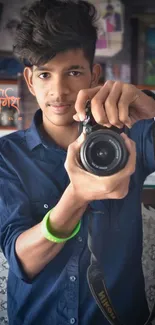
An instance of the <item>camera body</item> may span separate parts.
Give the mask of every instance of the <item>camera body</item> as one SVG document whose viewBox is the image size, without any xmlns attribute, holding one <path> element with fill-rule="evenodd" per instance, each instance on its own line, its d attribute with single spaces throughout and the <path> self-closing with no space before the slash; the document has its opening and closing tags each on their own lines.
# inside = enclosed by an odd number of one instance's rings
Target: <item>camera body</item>
<svg viewBox="0 0 155 325">
<path fill-rule="evenodd" d="M 80 127 L 86 135 L 86 138 L 80 149 L 80 158 L 82 167 L 89 172 L 99 176 L 108 176 L 118 172 L 123 168 L 124 168 L 127 162 L 129 154 L 125 144 L 124 140 L 119 133 L 121 130 L 115 127 L 108 128 L 103 126 L 96 123 L 91 113 L 90 102 L 87 102 L 86 109 L 86 119 L 81 123 Z"/>
</svg>

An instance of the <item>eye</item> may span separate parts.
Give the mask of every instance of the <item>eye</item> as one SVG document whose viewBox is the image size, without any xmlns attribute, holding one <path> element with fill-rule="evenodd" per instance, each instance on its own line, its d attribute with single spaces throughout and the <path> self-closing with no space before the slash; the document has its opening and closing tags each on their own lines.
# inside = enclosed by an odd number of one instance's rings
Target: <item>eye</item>
<svg viewBox="0 0 155 325">
<path fill-rule="evenodd" d="M 77 77 L 81 75 L 82 73 L 78 71 L 71 71 L 70 70 L 69 75 Z"/>
<path fill-rule="evenodd" d="M 47 79 L 48 76 L 49 78 L 49 73 L 45 72 L 46 73 L 41 73 L 39 76 L 40 79 Z"/>
</svg>

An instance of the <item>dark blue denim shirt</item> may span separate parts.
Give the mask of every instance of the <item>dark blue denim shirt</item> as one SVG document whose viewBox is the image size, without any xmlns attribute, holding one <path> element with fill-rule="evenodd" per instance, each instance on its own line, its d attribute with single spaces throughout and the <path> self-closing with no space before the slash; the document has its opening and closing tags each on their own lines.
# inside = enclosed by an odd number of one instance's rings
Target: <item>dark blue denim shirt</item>
<svg viewBox="0 0 155 325">
<path fill-rule="evenodd" d="M 15 252 L 15 241 L 20 234 L 40 222 L 49 209 L 55 206 L 69 183 L 69 179 L 64 166 L 66 151 L 59 147 L 52 141 L 48 142 L 42 136 L 39 130 L 39 126 L 42 121 L 42 112 L 38 108 L 31 126 L 27 130 L 17 131 L 0 139 L 0 233 L 1 246 L 9 264 L 8 289 L 7 288 L 9 325 L 66 325 L 70 324 L 89 325 L 104 325 L 108 324 L 92 297 L 87 283 L 86 274 L 90 259 L 90 255 L 87 245 L 88 213 L 83 214 L 80 232 L 72 239 L 67 242 L 61 252 L 30 282 L 24 272 Z M 90 204 L 93 210 L 93 249 L 102 269 L 111 300 L 123 324 L 130 325 L 142 325 L 148 316 L 148 310 L 145 295 L 141 258 L 142 252 L 142 229 L 141 202 L 141 192 L 146 176 L 155 170 L 154 153 L 151 133 L 153 120 L 137 122 L 129 132 L 129 136 L 136 142 L 137 150 L 137 160 L 136 171 L 131 177 L 129 193 L 124 199 L 95 201 Z M 103 211 L 99 214 L 95 211 Z"/>
</svg>

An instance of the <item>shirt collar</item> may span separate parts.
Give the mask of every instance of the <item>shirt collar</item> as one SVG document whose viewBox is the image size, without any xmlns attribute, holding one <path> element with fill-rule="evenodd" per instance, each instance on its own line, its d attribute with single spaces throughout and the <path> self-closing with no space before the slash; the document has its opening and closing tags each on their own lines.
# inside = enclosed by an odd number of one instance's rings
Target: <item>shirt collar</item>
<svg viewBox="0 0 155 325">
<path fill-rule="evenodd" d="M 41 144 L 45 147 L 47 148 L 48 147 L 47 144 L 44 139 L 39 129 L 39 127 L 42 122 L 42 110 L 40 109 L 38 109 L 35 113 L 30 127 L 26 130 L 26 138 L 27 144 L 30 150 L 32 150 L 37 146 Z"/>
</svg>

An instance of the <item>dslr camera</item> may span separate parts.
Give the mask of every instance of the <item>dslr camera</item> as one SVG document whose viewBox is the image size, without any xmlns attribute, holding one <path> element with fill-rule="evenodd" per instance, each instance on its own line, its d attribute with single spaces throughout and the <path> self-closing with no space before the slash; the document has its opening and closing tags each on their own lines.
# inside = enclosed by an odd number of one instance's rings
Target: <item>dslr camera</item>
<svg viewBox="0 0 155 325">
<path fill-rule="evenodd" d="M 86 138 L 82 145 L 80 149 L 80 158 L 82 167 L 89 172 L 99 176 L 108 176 L 118 172 L 119 171 L 124 168 L 127 162 L 129 154 L 125 144 L 124 140 L 119 133 L 120 133 L 120 129 L 113 126 L 110 128 L 105 127 L 96 123 L 91 113 L 91 106 L 89 100 L 86 105 L 86 119 L 82 122 L 80 122 L 80 129 L 86 134 Z"/>
</svg>

